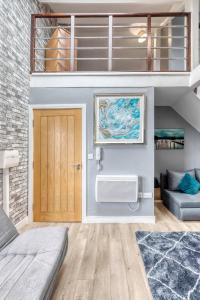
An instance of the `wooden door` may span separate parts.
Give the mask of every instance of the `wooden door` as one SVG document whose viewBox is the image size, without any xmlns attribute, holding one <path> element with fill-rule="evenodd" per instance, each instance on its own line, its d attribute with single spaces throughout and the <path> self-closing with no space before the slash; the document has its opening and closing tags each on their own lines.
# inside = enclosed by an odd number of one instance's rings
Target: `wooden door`
<svg viewBox="0 0 200 300">
<path fill-rule="evenodd" d="M 81 109 L 51 109 L 49 110 L 43 109 L 41 110 L 34 110 L 34 202 L 33 209 L 34 221 L 61 222 L 75 222 L 81 221 L 81 200 L 82 178 L 82 122 L 82 118 Z"/>
</svg>

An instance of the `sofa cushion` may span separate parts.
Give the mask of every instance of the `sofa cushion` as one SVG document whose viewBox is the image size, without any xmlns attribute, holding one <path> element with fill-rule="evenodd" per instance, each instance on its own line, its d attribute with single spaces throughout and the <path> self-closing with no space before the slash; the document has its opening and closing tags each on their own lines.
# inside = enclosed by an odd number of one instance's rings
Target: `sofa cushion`
<svg viewBox="0 0 200 300">
<path fill-rule="evenodd" d="M 200 189 L 200 184 L 194 177 L 187 173 L 186 173 L 182 179 L 181 180 L 178 186 L 178 189 L 184 193 L 194 195 L 198 193 Z"/>
<path fill-rule="evenodd" d="M 0 250 L 4 248 L 7 245 L 14 239 L 18 236 L 18 233 L 16 229 L 10 220 L 5 213 L 1 207 L 0 210 Z"/>
<path fill-rule="evenodd" d="M 67 248 L 67 228 L 63 227 L 59 227 L 44 227 L 30 230 L 20 235 L 16 239 L 0 252 L 0 268 L 1 272 L 0 281 L 0 299 L 13 300 L 13 299 L 18 300 L 39 300 L 48 299 L 47 295 L 51 288 L 51 284 L 57 274 L 65 255 Z"/>
<path fill-rule="evenodd" d="M 200 192 L 195 195 L 192 195 L 181 193 L 177 191 L 173 191 L 165 190 L 165 198 L 167 198 L 166 201 L 173 201 L 181 208 L 200 208 Z"/>
<path fill-rule="evenodd" d="M 172 191 L 174 191 L 178 190 L 178 186 L 181 180 L 184 176 L 187 173 L 194 177 L 195 177 L 195 171 L 194 169 L 192 170 L 185 171 L 183 172 L 179 172 L 175 171 L 167 170 L 168 183 L 168 189 Z"/>
<path fill-rule="evenodd" d="M 200 169 L 197 169 L 196 167 L 195 171 L 195 175 L 197 180 L 200 182 Z"/>
</svg>

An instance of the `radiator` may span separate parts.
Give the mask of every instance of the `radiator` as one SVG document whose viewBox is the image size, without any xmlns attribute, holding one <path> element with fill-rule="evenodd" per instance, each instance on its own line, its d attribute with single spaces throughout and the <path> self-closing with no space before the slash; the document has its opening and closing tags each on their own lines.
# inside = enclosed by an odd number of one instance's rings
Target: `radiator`
<svg viewBox="0 0 200 300">
<path fill-rule="evenodd" d="M 96 202 L 137 202 L 138 198 L 138 176 L 134 175 L 97 175 L 96 179 L 95 194 L 96 198 Z"/>
</svg>

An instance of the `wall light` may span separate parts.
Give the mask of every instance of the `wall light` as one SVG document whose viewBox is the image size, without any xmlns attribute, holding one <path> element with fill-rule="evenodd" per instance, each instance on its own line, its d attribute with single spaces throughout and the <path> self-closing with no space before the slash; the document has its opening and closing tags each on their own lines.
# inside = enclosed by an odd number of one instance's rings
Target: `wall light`
<svg viewBox="0 0 200 300">
<path fill-rule="evenodd" d="M 147 24 L 145 23 L 136 23 L 131 25 L 134 27 L 130 28 L 131 35 L 132 33 L 133 35 L 138 37 L 138 43 L 142 43 L 146 41 L 147 37 L 147 33 L 145 29 L 143 28 L 146 28 Z"/>
<path fill-rule="evenodd" d="M 138 42 L 141 43 L 145 42 L 147 37 L 147 33 L 143 30 L 142 30 L 138 33 L 139 39 L 138 37 Z"/>
</svg>

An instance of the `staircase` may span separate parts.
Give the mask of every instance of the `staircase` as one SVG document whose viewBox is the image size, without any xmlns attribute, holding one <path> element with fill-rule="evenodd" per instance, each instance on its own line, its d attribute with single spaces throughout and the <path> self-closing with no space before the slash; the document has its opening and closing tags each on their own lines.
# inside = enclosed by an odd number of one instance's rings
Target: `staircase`
<svg viewBox="0 0 200 300">
<path fill-rule="evenodd" d="M 194 85 L 194 82 L 189 91 L 189 92 L 185 94 L 176 101 L 172 106 L 175 111 L 180 115 L 192 126 L 199 132 L 200 132 L 200 70 L 199 68 L 199 73 L 196 74 L 196 81 Z M 195 93 L 194 90 L 194 86 L 195 88 Z"/>
</svg>

